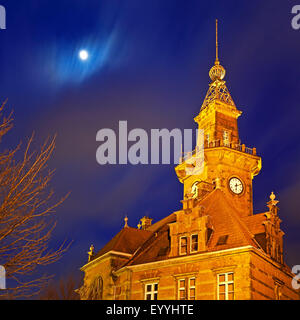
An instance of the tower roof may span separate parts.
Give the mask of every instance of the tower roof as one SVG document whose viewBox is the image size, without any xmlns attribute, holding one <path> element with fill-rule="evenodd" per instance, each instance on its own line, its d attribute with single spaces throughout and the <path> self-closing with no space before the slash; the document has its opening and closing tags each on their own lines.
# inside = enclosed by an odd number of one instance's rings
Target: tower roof
<svg viewBox="0 0 300 320">
<path fill-rule="evenodd" d="M 212 81 L 203 103 L 200 111 L 204 109 L 209 106 L 209 104 L 216 100 L 218 100 L 235 108 L 234 102 L 226 86 L 226 82 L 224 80 L 226 72 L 225 68 L 220 64 L 219 58 L 219 54 L 218 49 L 219 51 L 218 38 L 218 20 L 216 20 L 216 58 L 214 66 L 209 70 L 209 75 Z"/>
<path fill-rule="evenodd" d="M 233 107 L 236 108 L 235 104 L 231 96 L 227 87 L 226 86 L 225 81 L 219 80 L 218 79 L 216 80 L 210 84 L 209 88 L 203 103 L 201 107 L 201 111 L 208 107 L 211 103 L 217 100 L 224 102 L 224 103 Z"/>
</svg>

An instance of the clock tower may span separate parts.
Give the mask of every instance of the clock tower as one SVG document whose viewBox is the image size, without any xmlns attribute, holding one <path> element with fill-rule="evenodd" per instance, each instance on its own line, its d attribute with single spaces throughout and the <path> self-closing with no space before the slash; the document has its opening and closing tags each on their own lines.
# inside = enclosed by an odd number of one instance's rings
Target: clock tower
<svg viewBox="0 0 300 320">
<path fill-rule="evenodd" d="M 199 113 L 194 119 L 204 136 L 204 163 L 202 172 L 194 174 L 189 174 L 191 170 L 187 170 L 191 163 L 196 163 L 197 151 L 183 155 L 182 161 L 175 169 L 177 176 L 184 186 L 184 200 L 190 197 L 201 200 L 212 190 L 216 188 L 221 189 L 242 216 L 248 216 L 253 214 L 252 185 L 253 178 L 260 172 L 261 166 L 261 158 L 257 156 L 255 148 L 249 148 L 242 144 L 239 136 L 237 120 L 242 113 L 236 106 L 229 92 L 224 80 L 226 72 L 224 68 L 220 63 L 218 56 L 218 29 L 216 20 L 216 58 L 215 63 L 209 72 L 211 82 L 207 93 Z"/>
<path fill-rule="evenodd" d="M 96 253 L 90 248 L 88 261 L 81 269 L 85 274 L 83 286 L 78 290 L 82 299 L 137 300 L 254 300 L 268 299 L 299 300 L 299 293 L 293 286 L 295 275 L 284 261 L 283 237 L 284 233 L 281 229 L 281 220 L 278 214 L 278 201 L 273 191 L 267 204 L 268 211 L 253 214 L 252 187 L 253 178 L 261 171 L 261 159 L 256 153 L 256 148 L 247 148 L 240 140 L 237 121 L 241 113 L 236 106 L 226 86 L 225 71 L 218 58 L 218 43 L 216 40 L 216 60 L 209 73 L 211 80 L 208 91 L 199 113 L 195 118 L 200 132 L 195 150 L 183 155 L 181 163 L 175 168 L 178 177 L 184 188 L 182 208 L 164 217 L 153 224 L 151 218 L 143 216 L 136 228 L 130 226 L 126 216 L 124 227 L 104 246 Z"/>
</svg>

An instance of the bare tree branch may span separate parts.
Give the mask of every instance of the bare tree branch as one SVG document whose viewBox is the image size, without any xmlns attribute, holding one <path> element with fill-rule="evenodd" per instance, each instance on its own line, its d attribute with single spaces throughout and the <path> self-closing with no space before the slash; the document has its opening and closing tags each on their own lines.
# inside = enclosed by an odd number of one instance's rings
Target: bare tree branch
<svg viewBox="0 0 300 320">
<path fill-rule="evenodd" d="M 36 151 L 31 151 L 33 143 L 34 134 L 29 138 L 20 161 L 18 157 L 21 150 L 21 144 L 11 150 L 7 150 L 0 153 L 0 264 L 6 268 L 6 277 L 15 285 L 8 290 L 0 290 L 0 296 L 15 297 L 27 297 L 38 292 L 49 280 L 49 276 L 44 276 L 37 279 L 24 281 L 24 279 L 32 277 L 38 266 L 44 266 L 59 260 L 71 244 L 64 242 L 55 250 L 49 249 L 49 242 L 56 223 L 54 218 L 55 210 L 68 196 L 53 201 L 54 191 L 49 189 L 54 170 L 48 169 L 48 161 L 54 151 L 56 137 L 49 139 Z M 7 117 L 3 117 L 4 103 L 0 108 L 0 142 L 3 137 L 12 127 L 12 113 Z"/>
</svg>

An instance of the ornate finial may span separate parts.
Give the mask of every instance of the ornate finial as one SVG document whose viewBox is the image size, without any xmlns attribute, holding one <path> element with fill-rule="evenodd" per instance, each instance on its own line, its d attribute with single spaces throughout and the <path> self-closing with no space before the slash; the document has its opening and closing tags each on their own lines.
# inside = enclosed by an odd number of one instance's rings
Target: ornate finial
<svg viewBox="0 0 300 320">
<path fill-rule="evenodd" d="M 129 227 L 128 226 L 128 219 L 127 214 L 124 219 L 125 222 L 124 227 L 125 228 Z"/>
<path fill-rule="evenodd" d="M 209 76 L 212 81 L 209 86 L 208 90 L 200 111 L 201 111 L 208 107 L 212 103 L 217 100 L 218 100 L 236 109 L 235 104 L 224 81 L 223 80 L 225 77 L 226 72 L 224 68 L 220 63 L 219 59 L 218 30 L 218 20 L 216 20 L 216 59 L 214 65 L 209 72 Z M 200 115 L 194 119 L 197 123 Z"/>
<path fill-rule="evenodd" d="M 276 196 L 272 190 L 271 196 L 270 194 L 270 198 L 273 202 L 275 200 Z"/>
<path fill-rule="evenodd" d="M 142 226 L 140 222 L 137 226 L 139 230 L 140 228 L 141 230 L 141 226 Z"/>
<path fill-rule="evenodd" d="M 215 184 L 215 188 L 217 189 L 221 189 L 221 179 L 218 177 L 214 180 Z"/>
<path fill-rule="evenodd" d="M 270 200 L 267 204 L 267 205 L 269 208 L 271 212 L 276 207 L 279 202 L 279 201 L 274 199 L 276 199 L 276 196 L 272 190 L 272 192 L 270 196 Z"/>
<path fill-rule="evenodd" d="M 219 66 L 218 51 L 218 21 L 216 18 L 216 60 L 215 64 L 218 64 Z"/>
<path fill-rule="evenodd" d="M 140 219 L 141 226 L 143 230 L 144 230 L 151 226 L 152 222 L 153 219 L 150 218 L 146 216 L 144 216 L 144 217 Z"/>
<path fill-rule="evenodd" d="M 219 49 L 218 42 L 218 21 L 216 18 L 216 59 L 215 64 L 211 69 L 209 73 L 209 75 L 212 81 L 215 82 L 216 80 L 220 80 L 224 79 L 226 72 L 224 68 L 220 64 L 219 60 L 219 56 L 218 49 Z"/>
<path fill-rule="evenodd" d="M 87 252 L 88 254 L 88 261 L 89 263 L 94 255 L 94 248 L 93 243 L 90 247 L 89 251 Z"/>
</svg>

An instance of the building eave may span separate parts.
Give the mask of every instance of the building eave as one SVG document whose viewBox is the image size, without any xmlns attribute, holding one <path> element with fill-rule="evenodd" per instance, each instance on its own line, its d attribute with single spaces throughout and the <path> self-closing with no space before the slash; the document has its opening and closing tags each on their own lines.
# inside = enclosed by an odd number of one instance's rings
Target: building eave
<svg viewBox="0 0 300 320">
<path fill-rule="evenodd" d="M 125 266 L 116 271 L 115 272 L 116 275 L 126 270 L 131 270 L 136 269 L 142 267 L 153 266 L 153 265 L 157 266 L 166 264 L 167 262 L 174 263 L 179 262 L 181 263 L 186 261 L 190 262 L 194 262 L 199 261 L 199 257 L 202 260 L 209 256 L 226 254 L 244 251 L 245 252 L 246 252 L 255 248 L 254 247 L 249 245 L 247 246 L 239 247 L 216 251 L 213 251 L 191 255 L 176 257 L 163 260 L 145 263 L 133 265 Z"/>
<path fill-rule="evenodd" d="M 89 262 L 80 268 L 81 271 L 83 271 L 89 268 L 93 265 L 109 257 L 114 255 L 115 256 L 120 256 L 128 258 L 128 259 L 132 257 L 132 254 L 125 253 L 117 251 L 111 250 L 104 254 Z"/>
</svg>

